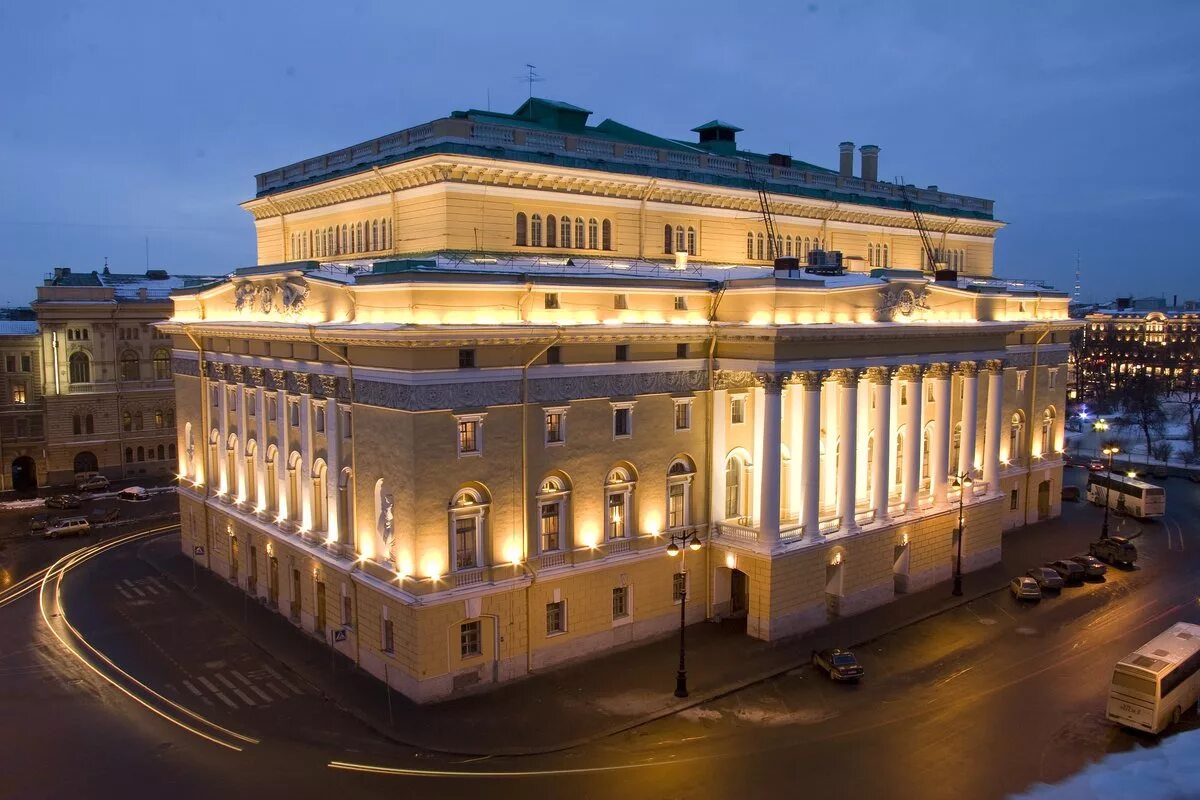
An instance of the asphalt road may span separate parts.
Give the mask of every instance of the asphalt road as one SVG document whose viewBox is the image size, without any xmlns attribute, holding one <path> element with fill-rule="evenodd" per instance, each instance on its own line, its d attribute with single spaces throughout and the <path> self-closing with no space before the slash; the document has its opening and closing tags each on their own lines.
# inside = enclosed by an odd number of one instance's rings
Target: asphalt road
<svg viewBox="0 0 1200 800">
<path fill-rule="evenodd" d="M 86 638 L 139 680 L 205 719 L 259 741 L 236 752 L 213 744 L 148 711 L 69 656 L 41 620 L 36 593 L 0 608 L 0 680 L 0 720 L 4 720 L 0 797 L 134 796 L 395 797 L 549 796 L 553 797 L 708 798 L 826 795 L 890 798 L 994 798 L 1021 791 L 1040 781 L 1058 781 L 1107 754 L 1158 742 L 1106 723 L 1103 711 L 1112 664 L 1175 620 L 1200 621 L 1200 540 L 1191 524 L 1200 510 L 1200 487 L 1177 479 L 1167 482 L 1170 513 L 1165 521 L 1144 526 L 1139 570 L 1111 570 L 1107 580 L 1069 589 L 1036 605 L 1021 605 L 1001 591 L 882 638 L 858 653 L 869 675 L 859 686 L 833 685 L 807 668 L 593 745 L 543 757 L 466 759 L 423 753 L 384 742 L 138 559 L 138 543 L 114 548 L 73 570 L 63 582 L 63 605 Z M 1072 504 L 1055 536 L 1067 557 L 1094 536 L 1100 511 Z M 34 542 L 21 564 L 47 563 L 60 543 Z M 388 775 L 331 769 L 331 760 L 391 769 Z M 1178 730 L 1200 725 L 1190 714 Z"/>
</svg>

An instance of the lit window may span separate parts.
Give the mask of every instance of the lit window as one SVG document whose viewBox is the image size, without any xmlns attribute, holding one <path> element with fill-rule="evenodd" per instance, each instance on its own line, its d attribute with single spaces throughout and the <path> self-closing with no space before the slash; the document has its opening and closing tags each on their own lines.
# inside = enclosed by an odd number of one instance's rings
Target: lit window
<svg viewBox="0 0 1200 800">
<path fill-rule="evenodd" d="M 565 442 L 565 424 L 566 408 L 556 408 L 554 409 L 548 409 L 545 414 L 545 444 L 550 445 L 561 444 Z"/>
<path fill-rule="evenodd" d="M 12 385 L 12 402 L 16 404 L 27 404 L 27 399 L 26 388 L 25 384 L 21 383 Z"/>
<path fill-rule="evenodd" d="M 628 618 L 629 614 L 629 591 L 628 587 L 617 587 L 612 590 L 612 617 L 614 621 Z"/>
<path fill-rule="evenodd" d="M 462 658 L 472 657 L 481 655 L 481 622 L 477 620 L 465 623 L 460 626 L 460 654 Z"/>
<path fill-rule="evenodd" d="M 745 422 L 745 418 L 746 402 L 745 397 L 740 396 L 730 397 L 730 420 L 732 424 L 741 424 Z"/>
<path fill-rule="evenodd" d="M 458 422 L 458 455 L 478 454 L 480 450 L 479 432 L 480 420 L 476 418 L 464 419 L 460 418 Z"/>
<path fill-rule="evenodd" d="M 546 293 L 544 299 L 544 307 L 551 310 L 560 308 L 558 293 Z"/>
<path fill-rule="evenodd" d="M 561 601 L 547 604 L 546 609 L 546 629 L 547 635 L 552 635 L 562 633 L 566 631 L 565 608 L 565 603 Z"/>
</svg>

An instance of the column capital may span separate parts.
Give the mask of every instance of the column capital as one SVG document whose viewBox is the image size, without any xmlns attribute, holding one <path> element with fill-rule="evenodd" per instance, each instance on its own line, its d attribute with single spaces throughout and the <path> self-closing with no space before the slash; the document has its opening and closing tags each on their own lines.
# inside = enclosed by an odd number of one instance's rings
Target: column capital
<svg viewBox="0 0 1200 800">
<path fill-rule="evenodd" d="M 322 393 L 326 398 L 337 399 L 338 384 L 339 378 L 334 375 L 323 375 L 318 376 L 321 387 Z"/>
<path fill-rule="evenodd" d="M 241 364 L 234 364 L 230 366 L 229 370 L 232 376 L 232 381 L 239 384 L 243 383 L 244 379 L 245 369 Z"/>
<path fill-rule="evenodd" d="M 276 369 L 270 368 L 268 372 L 271 379 L 272 387 L 277 390 L 286 390 L 286 371 L 281 369 Z"/>
<path fill-rule="evenodd" d="M 769 392 L 777 393 L 781 391 L 785 382 L 787 376 L 781 373 L 760 373 L 755 376 L 756 384 Z"/>
<path fill-rule="evenodd" d="M 944 380 L 950 378 L 950 364 L 942 362 L 936 362 L 928 365 L 925 371 L 925 376 L 935 380 Z"/>
<path fill-rule="evenodd" d="M 795 371 L 791 373 L 790 379 L 790 383 L 802 386 L 805 390 L 814 391 L 819 389 L 825 378 L 824 372 L 819 371 Z"/>
<path fill-rule="evenodd" d="M 253 367 L 249 367 L 250 383 L 257 387 L 262 387 L 265 383 L 265 369 L 261 367 Z"/>
<path fill-rule="evenodd" d="M 292 373 L 296 384 L 298 394 L 310 395 L 312 392 L 311 380 L 312 376 L 307 373 L 296 372 Z"/>
<path fill-rule="evenodd" d="M 878 366 L 869 368 L 865 371 L 865 375 L 873 384 L 889 384 L 892 377 L 892 371 L 889 367 Z"/>
<path fill-rule="evenodd" d="M 831 376 L 839 385 L 847 387 L 853 386 L 857 386 L 860 375 L 860 370 L 851 368 L 844 368 L 832 371 Z"/>
<path fill-rule="evenodd" d="M 978 366 L 976 362 L 972 361 L 958 361 L 956 372 L 965 377 L 971 377 L 976 375 L 978 371 Z"/>
<path fill-rule="evenodd" d="M 921 365 L 909 364 L 898 367 L 896 371 L 896 376 L 901 380 L 911 382 L 915 382 L 921 380 Z"/>
<path fill-rule="evenodd" d="M 759 384 L 757 375 L 749 371 L 715 370 L 713 378 L 713 389 L 717 390 L 739 388 L 748 388 Z"/>
<path fill-rule="evenodd" d="M 986 361 L 984 366 L 987 371 L 993 373 L 1002 373 L 1004 368 L 1004 362 L 1000 359 L 991 359 Z"/>
</svg>

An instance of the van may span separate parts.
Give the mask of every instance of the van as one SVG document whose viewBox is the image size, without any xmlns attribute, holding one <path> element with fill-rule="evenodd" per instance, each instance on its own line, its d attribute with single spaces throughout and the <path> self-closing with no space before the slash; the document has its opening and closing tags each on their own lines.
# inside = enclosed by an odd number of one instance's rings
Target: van
<svg viewBox="0 0 1200 800">
<path fill-rule="evenodd" d="M 45 533 L 46 538 L 54 539 L 63 536 L 86 535 L 91 527 L 86 517 L 76 516 L 62 518 L 54 521 L 47 526 Z"/>
</svg>

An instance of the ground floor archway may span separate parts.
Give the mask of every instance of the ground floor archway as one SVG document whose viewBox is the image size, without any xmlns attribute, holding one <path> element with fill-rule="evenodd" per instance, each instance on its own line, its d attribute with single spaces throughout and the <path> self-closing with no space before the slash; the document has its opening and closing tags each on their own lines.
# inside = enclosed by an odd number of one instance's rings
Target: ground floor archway
<svg viewBox="0 0 1200 800">
<path fill-rule="evenodd" d="M 89 451 L 82 451 L 75 456 L 74 461 L 74 473 L 97 472 L 99 468 L 98 460 L 95 454 Z"/>
<path fill-rule="evenodd" d="M 722 620 L 737 620 L 744 627 L 749 611 L 749 580 L 747 574 L 731 565 L 714 569 L 713 604 L 714 616 Z"/>
<path fill-rule="evenodd" d="M 1038 520 L 1049 519 L 1051 512 L 1051 505 L 1050 498 L 1051 484 L 1048 479 L 1039 483 L 1038 490 Z"/>
<path fill-rule="evenodd" d="M 14 490 L 21 491 L 29 491 L 38 489 L 36 463 L 32 457 L 26 455 L 16 458 L 11 464 L 11 485 Z"/>
</svg>

